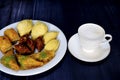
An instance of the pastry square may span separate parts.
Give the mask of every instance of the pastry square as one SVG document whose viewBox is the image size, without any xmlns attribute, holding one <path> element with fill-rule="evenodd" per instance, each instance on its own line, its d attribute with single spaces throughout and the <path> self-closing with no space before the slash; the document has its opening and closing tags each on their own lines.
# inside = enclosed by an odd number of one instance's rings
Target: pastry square
<svg viewBox="0 0 120 80">
<path fill-rule="evenodd" d="M 17 57 L 18 62 L 20 65 L 21 69 L 25 70 L 26 69 L 30 69 L 42 66 L 43 64 L 43 62 L 40 62 L 28 56 L 22 55 L 16 55 Z"/>
<path fill-rule="evenodd" d="M 12 28 L 8 29 L 7 28 L 4 32 L 4 36 L 5 34 L 10 40 L 12 42 L 18 41 L 20 38 L 17 32 Z"/>
<path fill-rule="evenodd" d="M 5 36 L 0 36 L 0 48 L 1 52 L 5 53 L 6 52 L 12 48 L 12 45 L 9 39 Z"/>
<path fill-rule="evenodd" d="M 9 50 L 5 53 L 3 54 L 8 55 L 13 55 L 14 53 L 14 49 L 13 48 Z"/>
<path fill-rule="evenodd" d="M 16 71 L 20 69 L 19 65 L 17 63 L 15 55 L 4 55 L 0 60 L 3 65 L 14 70 L 16 70 Z"/>
</svg>

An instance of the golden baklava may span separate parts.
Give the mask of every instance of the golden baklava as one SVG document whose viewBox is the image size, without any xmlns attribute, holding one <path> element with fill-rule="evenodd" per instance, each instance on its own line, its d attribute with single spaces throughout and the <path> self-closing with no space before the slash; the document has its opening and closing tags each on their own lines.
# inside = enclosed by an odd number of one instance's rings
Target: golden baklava
<svg viewBox="0 0 120 80">
<path fill-rule="evenodd" d="M 20 38 L 17 32 L 12 28 L 8 29 L 7 28 L 4 32 L 4 36 L 5 34 L 10 40 L 12 42 L 18 41 Z"/>
<path fill-rule="evenodd" d="M 5 53 L 12 48 L 12 45 L 9 39 L 5 36 L 0 36 L 0 51 L 3 53 Z"/>
</svg>

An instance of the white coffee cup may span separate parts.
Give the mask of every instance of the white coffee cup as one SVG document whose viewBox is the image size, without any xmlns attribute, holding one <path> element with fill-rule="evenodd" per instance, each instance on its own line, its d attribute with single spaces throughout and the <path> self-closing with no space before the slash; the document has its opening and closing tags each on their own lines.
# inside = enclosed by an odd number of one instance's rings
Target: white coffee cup
<svg viewBox="0 0 120 80">
<path fill-rule="evenodd" d="M 81 46 L 84 51 L 91 52 L 93 51 L 100 46 L 101 43 L 110 42 L 112 40 L 112 36 L 109 34 L 105 34 L 105 30 L 100 26 L 96 24 L 92 23 L 87 23 L 82 25 L 78 28 L 78 32 L 80 43 Z M 108 37 L 110 38 L 105 40 L 106 37 Z"/>
</svg>

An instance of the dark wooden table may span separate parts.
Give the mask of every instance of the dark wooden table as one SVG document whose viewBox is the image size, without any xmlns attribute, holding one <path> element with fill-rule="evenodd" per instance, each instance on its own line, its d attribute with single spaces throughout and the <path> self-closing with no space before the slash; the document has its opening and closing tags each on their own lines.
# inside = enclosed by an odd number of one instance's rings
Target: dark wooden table
<svg viewBox="0 0 120 80">
<path fill-rule="evenodd" d="M 95 23 L 100 25 L 105 29 L 106 33 L 112 34 L 113 38 L 112 42 L 110 43 L 111 47 L 111 51 L 109 56 L 104 60 L 96 63 L 88 63 L 78 60 L 72 56 L 68 50 L 67 50 L 66 54 L 60 63 L 56 66 L 48 71 L 38 75 L 21 77 L 15 76 L 10 75 L 2 72 L 0 72 L 0 80 L 120 80 L 120 46 L 119 48 L 120 42 L 120 3 L 114 0 L 0 0 L 0 29 L 12 23 L 25 19 L 30 19 L 47 21 L 57 26 L 65 33 L 67 40 L 74 34 L 77 33 L 77 30 L 80 25 L 90 22 L 91 23 Z"/>
</svg>

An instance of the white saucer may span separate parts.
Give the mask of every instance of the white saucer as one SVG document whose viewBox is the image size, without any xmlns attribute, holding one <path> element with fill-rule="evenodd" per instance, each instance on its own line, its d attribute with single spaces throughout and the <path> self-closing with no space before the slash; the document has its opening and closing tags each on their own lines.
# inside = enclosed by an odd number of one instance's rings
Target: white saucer
<svg viewBox="0 0 120 80">
<path fill-rule="evenodd" d="M 107 42 L 103 43 L 98 47 L 100 48 L 98 48 L 93 52 L 87 52 L 83 51 L 80 45 L 78 33 L 74 34 L 69 40 L 68 44 L 68 48 L 72 55 L 78 59 L 86 62 L 96 62 L 102 60 L 108 56 L 110 52 L 110 44 Z"/>
</svg>

